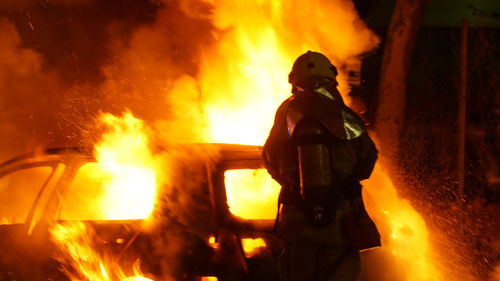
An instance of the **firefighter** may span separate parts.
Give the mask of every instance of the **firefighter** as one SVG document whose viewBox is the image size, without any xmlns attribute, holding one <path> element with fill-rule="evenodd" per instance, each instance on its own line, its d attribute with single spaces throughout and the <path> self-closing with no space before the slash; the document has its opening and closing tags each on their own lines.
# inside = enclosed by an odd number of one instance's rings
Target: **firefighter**
<svg viewBox="0 0 500 281">
<path fill-rule="evenodd" d="M 280 195 L 276 229 L 282 241 L 283 251 L 279 258 L 280 281 L 325 281 L 330 280 L 343 281 L 358 280 L 360 275 L 360 263 L 359 252 L 371 248 L 380 246 L 380 236 L 375 226 L 365 211 L 361 196 L 361 188 L 360 181 L 370 176 L 377 158 L 377 150 L 358 115 L 345 105 L 337 88 L 337 69 L 323 54 L 309 51 L 297 58 L 289 75 L 289 81 L 292 86 L 292 96 L 283 102 L 277 111 L 274 124 L 263 150 L 263 158 L 269 173 L 282 187 Z"/>
</svg>

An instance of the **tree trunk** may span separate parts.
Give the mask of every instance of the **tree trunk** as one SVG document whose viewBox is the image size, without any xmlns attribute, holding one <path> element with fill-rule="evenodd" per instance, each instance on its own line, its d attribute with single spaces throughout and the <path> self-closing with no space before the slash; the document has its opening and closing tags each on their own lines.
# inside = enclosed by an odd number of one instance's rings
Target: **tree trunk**
<svg viewBox="0 0 500 281">
<path fill-rule="evenodd" d="M 392 169 L 398 169 L 397 162 L 399 154 L 399 139 L 401 130 L 404 123 L 405 116 L 407 79 L 418 29 L 420 25 L 425 7 L 429 0 L 397 0 L 394 9 L 386 37 L 380 75 L 380 79 L 377 110 L 375 120 L 375 131 L 382 157 L 381 161 Z"/>
</svg>

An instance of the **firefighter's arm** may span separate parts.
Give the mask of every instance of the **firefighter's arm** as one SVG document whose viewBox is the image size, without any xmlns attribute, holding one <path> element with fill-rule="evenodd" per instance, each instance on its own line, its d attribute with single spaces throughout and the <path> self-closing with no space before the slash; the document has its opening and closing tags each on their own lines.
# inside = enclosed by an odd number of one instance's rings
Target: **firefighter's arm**
<svg viewBox="0 0 500 281">
<path fill-rule="evenodd" d="M 357 139 L 358 143 L 357 154 L 357 160 L 353 174 L 356 180 L 360 181 L 369 178 L 372 172 L 378 157 L 378 151 L 374 143 L 366 131 Z"/>
<path fill-rule="evenodd" d="M 281 185 L 281 179 L 279 175 L 279 170 L 278 165 L 276 159 L 276 143 L 275 143 L 270 139 L 272 138 L 268 138 L 264 146 L 262 151 L 262 155 L 263 161 L 265 166 L 272 178 L 279 182 Z"/>
<path fill-rule="evenodd" d="M 269 173 L 272 177 L 274 179 L 283 186 L 286 184 L 286 171 L 283 171 L 282 162 L 287 154 L 285 144 L 287 139 L 287 135 L 284 136 L 283 131 L 286 131 L 286 114 L 288 103 L 288 100 L 281 104 L 276 113 L 274 124 L 267 139 L 262 151 L 262 156 L 264 164 Z"/>
</svg>

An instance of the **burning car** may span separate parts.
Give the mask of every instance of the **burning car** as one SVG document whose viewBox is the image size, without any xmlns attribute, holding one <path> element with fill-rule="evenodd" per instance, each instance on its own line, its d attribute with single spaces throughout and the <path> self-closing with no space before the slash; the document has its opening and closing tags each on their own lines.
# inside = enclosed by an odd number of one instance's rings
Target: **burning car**
<svg viewBox="0 0 500 281">
<path fill-rule="evenodd" d="M 190 166 L 186 171 L 177 173 L 173 184 L 166 183 L 152 193 L 143 187 L 155 179 L 142 167 L 120 166 L 119 171 L 123 182 L 110 181 L 109 172 L 105 172 L 88 148 L 59 148 L 17 157 L 0 165 L 0 280 L 145 280 L 171 278 L 183 280 L 209 279 L 211 275 L 219 280 L 245 278 L 255 280 L 278 280 L 275 257 L 281 248 L 272 230 L 274 209 L 245 203 L 234 199 L 236 191 L 246 189 L 233 173 L 243 173 L 265 186 L 265 204 L 275 204 L 279 187 L 265 185 L 275 185 L 263 168 L 260 146 L 220 144 L 183 145 L 182 151 L 198 161 L 179 164 Z M 263 193 L 250 180 L 249 192 L 261 197 Z M 123 187 L 119 184 L 135 186 L 134 192 L 122 197 Z M 198 152 L 207 150 L 216 151 L 215 156 L 197 158 Z M 135 182 L 131 175 L 142 174 L 142 182 Z M 109 198 L 109 186 L 118 185 Z M 139 202 L 146 202 L 148 206 L 136 207 Z M 100 206 L 107 206 L 105 213 Z M 243 193 L 243 198 L 252 196 Z"/>
</svg>

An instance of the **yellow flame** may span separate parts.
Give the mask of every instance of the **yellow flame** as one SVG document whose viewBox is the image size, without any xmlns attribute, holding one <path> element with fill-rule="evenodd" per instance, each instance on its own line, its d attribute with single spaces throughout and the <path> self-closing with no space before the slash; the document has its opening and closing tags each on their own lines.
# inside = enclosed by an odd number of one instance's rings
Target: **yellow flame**
<svg viewBox="0 0 500 281">
<path fill-rule="evenodd" d="M 201 281 L 217 281 L 218 279 L 217 277 L 209 276 L 205 276 L 201 278 Z"/>
<path fill-rule="evenodd" d="M 348 1 L 311 0 L 306 3 L 302 1 L 240 1 L 219 0 L 210 2 L 214 5 L 212 21 L 224 31 L 219 34 L 218 43 L 215 49 L 208 50 L 202 61 L 202 69 L 199 81 L 204 98 L 204 111 L 207 115 L 210 130 L 206 140 L 212 142 L 222 142 L 246 144 L 263 144 L 271 127 L 276 109 L 283 100 L 290 95 L 290 87 L 287 80 L 294 59 L 308 50 L 321 51 L 328 55 L 340 69 L 345 62 L 378 45 L 378 38 L 364 24 L 358 17 L 353 4 Z M 343 89 L 347 89 L 345 79 L 340 80 Z"/>
<path fill-rule="evenodd" d="M 101 122 L 111 129 L 103 135 L 102 140 L 95 148 L 98 164 L 89 171 L 88 175 L 105 174 L 107 177 L 105 191 L 99 201 L 105 215 L 109 219 L 144 219 L 150 215 L 154 206 L 156 191 L 156 175 L 154 158 L 148 146 L 149 142 L 143 122 L 127 112 L 121 118 L 107 113 L 101 116 Z"/>
<path fill-rule="evenodd" d="M 211 247 L 216 248 L 218 247 L 218 243 L 216 242 L 216 238 L 214 236 L 210 236 L 208 242 L 208 243 Z"/>
<path fill-rule="evenodd" d="M 256 170 L 230 170 L 225 172 L 225 181 L 228 204 L 232 213 L 237 216 L 247 219 L 275 219 L 277 210 L 277 201 L 280 188 L 279 184 L 270 177 L 265 169 L 258 169 Z"/>
<path fill-rule="evenodd" d="M 120 280 L 137 281 L 153 281 L 141 275 L 138 262 L 133 265 L 134 272 L 134 276 L 126 276 L 123 271 L 117 260 L 110 256 L 106 256 L 105 253 L 98 252 L 95 248 L 94 241 L 96 241 L 94 234 L 83 222 L 67 222 L 63 224 L 57 224 L 50 230 L 52 238 L 60 250 L 60 252 L 56 257 L 64 266 L 63 271 L 69 279 L 74 281 L 83 280 L 108 281 Z"/>
<path fill-rule="evenodd" d="M 364 200 L 368 211 L 377 224 L 381 232 L 383 245 L 382 250 L 392 255 L 398 267 L 404 270 L 404 280 L 413 281 L 442 280 L 441 273 L 436 269 L 435 258 L 432 253 L 427 226 L 421 215 L 411 206 L 410 202 L 399 197 L 391 180 L 378 164 L 369 180 L 363 181 L 364 189 Z"/>
<path fill-rule="evenodd" d="M 97 163 L 88 163 L 80 168 L 67 193 L 61 213 L 60 219 L 64 220 L 99 219 L 105 220 L 120 219 L 145 219 L 149 217 L 154 207 L 156 190 L 156 181 L 155 162 L 152 154 L 148 146 L 148 138 L 142 121 L 136 118 L 129 113 L 125 113 L 122 117 L 117 117 L 110 114 L 102 114 L 101 121 L 108 130 L 102 137 L 101 141 L 95 148 Z M 133 265 L 134 273 L 130 276 L 126 276 L 116 258 L 101 252 L 93 243 L 97 240 L 92 230 L 80 222 L 55 224 L 51 231 L 52 237 L 61 251 L 57 257 L 62 263 L 71 268 L 66 268 L 64 272 L 70 280 L 92 280 L 107 281 L 114 280 L 141 281 L 152 280 L 143 276 L 140 272 L 138 263 Z"/>
<path fill-rule="evenodd" d="M 259 248 L 266 247 L 266 244 L 264 240 L 260 238 L 255 239 L 247 238 L 246 239 L 242 239 L 242 245 L 245 252 L 247 256 L 251 256 L 252 252 Z"/>
<path fill-rule="evenodd" d="M 259 33 L 254 34 L 258 38 L 253 38 L 241 30 L 237 29 L 232 33 L 233 38 L 227 38 L 227 42 L 220 45 L 221 52 L 225 54 L 225 58 L 214 56 L 215 61 L 207 61 L 207 70 L 202 79 L 203 89 L 209 93 L 211 99 L 207 101 L 206 111 L 208 115 L 211 135 L 209 140 L 213 142 L 222 142 L 248 144 L 261 144 L 266 138 L 274 117 L 274 112 L 281 101 L 289 95 L 289 87 L 286 81 L 290 60 L 282 55 L 283 54 L 276 42 L 276 35 L 271 27 L 267 26 Z M 220 65 L 221 61 L 227 64 Z"/>
<path fill-rule="evenodd" d="M 60 213 L 59 219 L 64 220 L 102 220 L 135 219 L 145 219 L 150 215 L 154 207 L 155 191 L 155 172 L 150 168 L 117 164 L 110 165 L 102 163 L 95 163 L 91 162 L 83 165 L 78 171 L 68 191 L 65 196 L 65 202 Z"/>
</svg>

